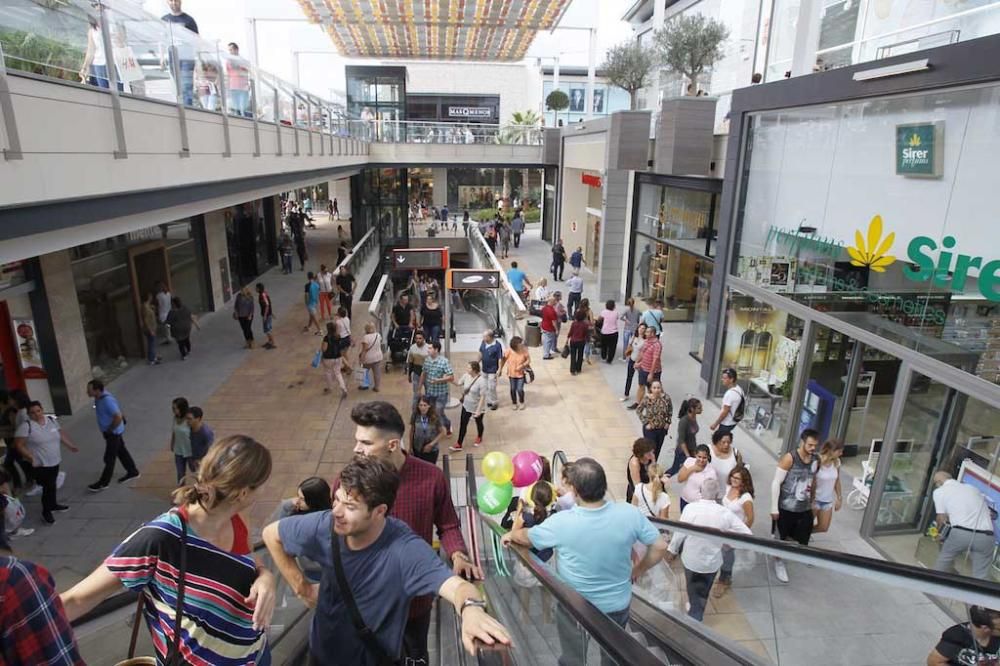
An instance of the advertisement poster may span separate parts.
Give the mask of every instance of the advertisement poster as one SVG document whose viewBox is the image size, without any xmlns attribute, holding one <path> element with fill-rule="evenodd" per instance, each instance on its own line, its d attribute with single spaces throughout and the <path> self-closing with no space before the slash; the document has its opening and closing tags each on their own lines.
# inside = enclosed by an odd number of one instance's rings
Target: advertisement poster
<svg viewBox="0 0 1000 666">
<path fill-rule="evenodd" d="M 584 112 L 585 108 L 585 101 L 586 93 L 584 88 L 571 88 L 570 93 L 570 105 L 569 110 L 572 112 Z"/>
<path fill-rule="evenodd" d="M 787 374 L 786 367 L 776 368 L 778 357 L 777 351 L 779 343 L 784 337 L 788 313 L 775 309 L 748 296 L 732 295 L 727 316 L 726 332 L 722 359 L 724 367 L 732 367 L 736 369 L 741 378 L 765 378 L 770 385 L 771 376 L 780 374 L 774 370 L 782 370 L 781 374 Z"/>
<path fill-rule="evenodd" d="M 501 195 L 503 188 L 478 185 L 459 185 L 458 192 L 459 207 L 463 209 L 468 208 L 472 209 L 477 208 L 491 208 L 496 205 L 495 202 Z"/>
<path fill-rule="evenodd" d="M 25 378 L 42 378 L 46 376 L 43 367 L 34 323 L 33 319 L 16 318 L 12 320 L 18 352 L 19 359 Z"/>
</svg>

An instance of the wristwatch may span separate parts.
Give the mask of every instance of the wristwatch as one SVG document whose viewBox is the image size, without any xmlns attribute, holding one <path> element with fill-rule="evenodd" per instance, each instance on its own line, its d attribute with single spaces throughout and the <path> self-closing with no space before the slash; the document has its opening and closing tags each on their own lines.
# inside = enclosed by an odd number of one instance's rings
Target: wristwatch
<svg viewBox="0 0 1000 666">
<path fill-rule="evenodd" d="M 464 601 L 460 609 L 460 616 L 464 614 L 464 610 L 469 607 L 476 607 L 481 609 L 485 611 L 487 606 L 486 601 L 479 599 L 469 598 Z"/>
</svg>

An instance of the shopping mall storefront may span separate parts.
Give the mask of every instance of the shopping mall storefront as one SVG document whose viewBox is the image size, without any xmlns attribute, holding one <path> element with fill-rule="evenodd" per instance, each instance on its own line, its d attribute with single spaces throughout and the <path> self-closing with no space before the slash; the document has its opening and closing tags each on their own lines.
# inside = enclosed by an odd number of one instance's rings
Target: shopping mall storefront
<svg viewBox="0 0 1000 666">
<path fill-rule="evenodd" d="M 940 468 L 979 488 L 1000 508 L 1000 250 L 995 231 L 996 154 L 1000 153 L 1000 59 L 1000 38 L 986 39 L 736 92 L 717 252 L 725 275 L 712 285 L 703 378 L 718 396 L 718 374 L 723 367 L 735 367 L 749 399 L 743 427 L 776 455 L 793 447 L 802 429 L 815 427 L 824 438 L 843 439 L 849 449 L 843 465 L 847 505 L 836 520 L 856 520 L 860 533 L 894 560 L 933 565 L 939 545 L 924 535 L 934 518 L 932 474 Z M 916 68 L 926 56 L 934 69 L 884 79 L 863 72 L 898 63 Z"/>
<path fill-rule="evenodd" d="M 690 354 L 700 361 L 704 352 L 704 328 L 707 318 L 714 263 L 718 208 L 718 200 L 722 190 L 722 181 L 718 179 L 674 176 L 637 172 L 634 176 L 631 237 L 629 243 L 629 271 L 625 287 L 625 296 L 635 298 L 639 307 L 656 300 L 662 303 L 665 321 L 694 322 Z"/>
</svg>

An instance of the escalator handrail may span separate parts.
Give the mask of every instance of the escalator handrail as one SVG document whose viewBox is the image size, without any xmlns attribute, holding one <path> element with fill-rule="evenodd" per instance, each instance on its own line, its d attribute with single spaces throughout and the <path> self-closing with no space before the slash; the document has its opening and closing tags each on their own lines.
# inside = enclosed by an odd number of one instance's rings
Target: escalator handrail
<svg viewBox="0 0 1000 666">
<path fill-rule="evenodd" d="M 556 578 L 553 573 L 543 566 L 522 546 L 512 544 L 510 549 L 524 566 L 528 568 L 545 589 L 555 599 L 559 606 L 568 612 L 616 663 L 634 666 L 662 666 L 662 662 L 632 636 L 626 632 L 608 616 L 599 610 L 578 592 Z M 479 512 L 479 519 L 499 537 L 507 532 L 493 519 Z"/>
<path fill-rule="evenodd" d="M 775 539 L 739 534 L 672 520 L 649 518 L 660 531 L 680 532 L 686 535 L 701 537 L 713 542 L 766 555 L 776 556 L 786 561 L 792 561 L 897 587 L 957 600 L 969 604 L 1000 609 L 1000 584 L 992 581 L 983 581 L 952 573 L 863 556 L 805 546 Z"/>
<path fill-rule="evenodd" d="M 552 454 L 551 467 L 551 479 L 553 483 L 559 484 L 562 476 L 562 470 L 569 462 L 566 453 L 561 449 L 556 451 Z"/>
</svg>

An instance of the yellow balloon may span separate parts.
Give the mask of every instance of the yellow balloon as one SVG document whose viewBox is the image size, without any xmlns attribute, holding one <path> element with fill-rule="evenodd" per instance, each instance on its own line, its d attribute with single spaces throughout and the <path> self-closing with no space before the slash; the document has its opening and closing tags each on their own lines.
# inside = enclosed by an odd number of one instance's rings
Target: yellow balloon
<svg viewBox="0 0 1000 666">
<path fill-rule="evenodd" d="M 486 455 L 483 459 L 481 468 L 483 474 L 487 480 L 496 485 L 501 485 L 509 483 L 513 477 L 514 473 L 513 463 L 507 455 L 497 450 Z"/>
</svg>

